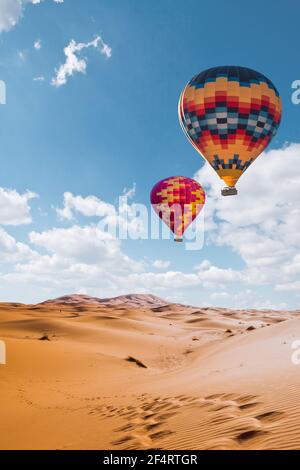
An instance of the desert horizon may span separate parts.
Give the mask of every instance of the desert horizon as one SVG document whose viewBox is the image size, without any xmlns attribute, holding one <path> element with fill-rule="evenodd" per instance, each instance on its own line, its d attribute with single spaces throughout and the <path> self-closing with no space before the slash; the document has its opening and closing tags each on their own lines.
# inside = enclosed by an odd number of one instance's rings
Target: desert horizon
<svg viewBox="0 0 300 470">
<path fill-rule="evenodd" d="M 81 295 L 70 295 L 33 305 L 0 303 L 0 339 L 6 343 L 7 365 L 0 365 L 0 449 L 110 449 L 115 450 L 140 449 L 298 449 L 300 444 L 299 410 L 298 406 L 300 373 L 292 360 L 292 344 L 300 335 L 300 311 L 250 310 L 234 310 L 211 307 L 201 308 L 169 303 L 156 296 L 139 294 L 102 299 Z"/>
</svg>

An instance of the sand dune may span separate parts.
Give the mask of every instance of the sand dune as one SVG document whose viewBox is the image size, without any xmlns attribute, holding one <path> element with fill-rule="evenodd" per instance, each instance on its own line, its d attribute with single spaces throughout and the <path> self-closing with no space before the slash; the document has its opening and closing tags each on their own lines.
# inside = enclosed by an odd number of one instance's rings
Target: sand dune
<svg viewBox="0 0 300 470">
<path fill-rule="evenodd" d="M 160 307 L 166 305 L 166 301 L 156 296 L 150 295 L 136 294 L 132 294 L 120 296 L 112 298 L 100 298 L 88 296 L 80 294 L 73 295 L 68 295 L 60 297 L 56 299 L 48 300 L 39 305 L 81 305 L 85 304 L 92 305 L 119 306 L 118 305 L 124 306 L 125 305 L 131 307 Z"/>
<path fill-rule="evenodd" d="M 0 367 L 0 449 L 286 449 L 300 449 L 300 367 L 291 362 L 293 340 L 300 339 L 300 312 L 254 311 L 188 307 L 169 303 L 153 296 L 130 295 L 112 299 L 98 299 L 85 296 L 67 296 L 37 305 L 0 304 L 0 339 L 6 342 L 8 364 Z"/>
</svg>

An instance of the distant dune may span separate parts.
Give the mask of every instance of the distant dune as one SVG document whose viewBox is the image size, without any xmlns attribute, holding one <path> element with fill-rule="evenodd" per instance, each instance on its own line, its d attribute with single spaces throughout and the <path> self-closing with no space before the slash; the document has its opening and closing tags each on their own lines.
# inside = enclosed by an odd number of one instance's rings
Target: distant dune
<svg viewBox="0 0 300 470">
<path fill-rule="evenodd" d="M 162 299 L 158 297 L 153 295 L 133 294 L 125 295 L 112 298 L 105 298 L 101 299 L 96 297 L 86 296 L 88 295 L 73 294 L 75 295 L 68 295 L 64 296 L 54 299 L 45 301 L 40 305 L 59 304 L 67 304 L 74 305 L 78 304 L 101 305 L 109 305 L 113 306 L 120 305 L 124 304 L 129 307 L 157 307 L 162 306 L 168 303 Z"/>
<path fill-rule="evenodd" d="M 132 295 L 102 299 L 81 295 L 71 295 L 33 305 L 10 303 L 0 304 L 0 340 L 5 341 L 7 352 L 7 365 L 0 365 L 0 449 L 253 449 L 300 449 L 300 366 L 294 365 L 291 359 L 293 342 L 300 337 L 300 312 L 240 310 L 236 311 L 219 308 L 198 308 L 169 303 L 152 295 Z"/>
</svg>

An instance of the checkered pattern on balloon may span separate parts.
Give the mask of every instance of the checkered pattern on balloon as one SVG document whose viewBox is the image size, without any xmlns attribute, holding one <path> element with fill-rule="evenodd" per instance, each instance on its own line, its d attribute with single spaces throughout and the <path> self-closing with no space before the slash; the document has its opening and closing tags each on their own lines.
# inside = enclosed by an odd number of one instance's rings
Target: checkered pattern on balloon
<svg viewBox="0 0 300 470">
<path fill-rule="evenodd" d="M 270 80 L 263 75 L 249 69 L 238 67 L 217 67 L 206 71 L 193 78 L 184 89 L 179 102 L 179 116 L 182 127 L 189 140 L 196 149 L 210 164 L 228 186 L 234 187 L 238 179 L 260 154 L 265 148 L 276 133 L 281 119 L 281 101 L 277 90 Z"/>
<path fill-rule="evenodd" d="M 189 178 L 179 176 L 175 176 L 163 180 L 156 184 L 152 190 L 151 195 L 151 202 L 155 211 L 159 216 L 169 227 L 176 236 L 181 238 L 184 232 L 187 228 L 195 219 L 201 211 L 205 203 L 205 193 L 201 185 L 194 180 Z"/>
</svg>

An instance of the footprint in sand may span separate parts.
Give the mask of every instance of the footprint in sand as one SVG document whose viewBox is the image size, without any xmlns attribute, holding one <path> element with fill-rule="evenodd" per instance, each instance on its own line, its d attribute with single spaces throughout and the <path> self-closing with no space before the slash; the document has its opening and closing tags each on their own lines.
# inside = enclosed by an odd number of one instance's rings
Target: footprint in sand
<svg viewBox="0 0 300 470">
<path fill-rule="evenodd" d="M 211 446 L 207 449 L 218 448 L 222 449 L 229 448 L 236 448 L 235 443 L 241 448 L 255 443 L 257 439 L 263 437 L 272 431 L 267 425 L 274 423 L 283 417 L 284 413 L 276 411 L 268 411 L 257 414 L 258 409 L 264 405 L 259 401 L 257 396 L 253 395 L 215 394 L 204 398 L 211 404 L 212 401 L 216 402 L 207 411 L 212 412 L 217 415 L 210 421 L 216 425 L 224 425 L 228 423 L 225 427 L 228 434 L 234 434 L 230 439 L 228 436 L 218 436 L 217 439 L 220 443 L 219 447 L 211 441 Z"/>
<path fill-rule="evenodd" d="M 157 442 L 175 433 L 168 427 L 168 420 L 177 415 L 181 408 L 190 405 L 199 398 L 182 395 L 175 397 L 153 397 L 147 396 L 139 397 L 139 406 L 133 409 L 125 418 L 129 421 L 123 426 L 115 429 L 115 433 L 122 433 L 127 432 L 126 436 L 121 436 L 112 442 L 113 445 L 123 449 L 140 449 L 153 447 L 157 448 Z"/>
<path fill-rule="evenodd" d="M 176 444 L 184 439 L 190 439 L 191 445 L 207 449 L 240 449 L 253 447 L 272 432 L 272 428 L 285 414 L 274 410 L 267 410 L 256 395 L 241 395 L 234 393 L 220 393 L 202 397 L 179 395 L 172 397 L 157 397 L 146 394 L 134 397 L 136 401 L 136 405 L 117 407 L 108 403 L 91 408 L 89 414 L 104 418 L 122 417 L 124 424 L 115 429 L 116 437 L 111 443 L 115 448 L 124 450 L 157 448 L 158 441 L 161 449 L 176 448 Z M 195 418 L 199 412 L 199 425 L 191 424 L 190 429 L 174 427 L 172 419 L 187 413 Z M 183 415 L 182 422 L 187 422 L 187 427 L 190 420 L 185 420 Z M 207 442 L 207 435 L 211 436 Z"/>
<path fill-rule="evenodd" d="M 272 411 L 270 412 L 263 413 L 261 414 L 256 416 L 256 420 L 257 419 L 262 422 L 267 423 L 272 423 L 276 421 L 284 416 L 284 413 L 276 411 Z"/>
<path fill-rule="evenodd" d="M 244 444 L 246 442 L 250 440 L 252 440 L 263 435 L 267 433 L 267 431 L 266 431 L 258 429 L 256 430 L 252 430 L 241 433 L 236 437 L 236 441 L 240 444 Z"/>
</svg>

